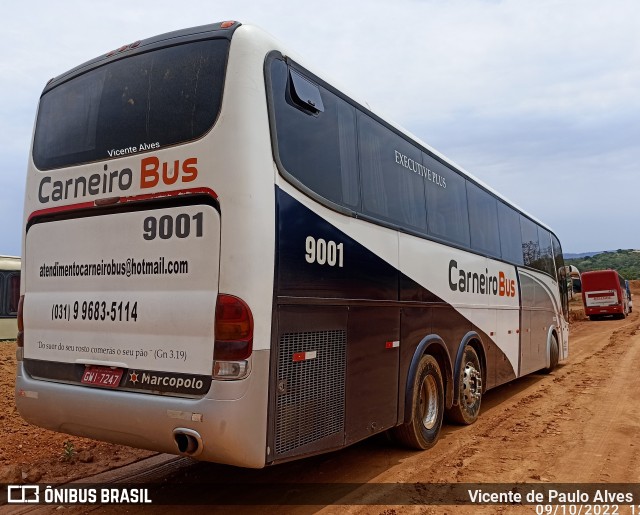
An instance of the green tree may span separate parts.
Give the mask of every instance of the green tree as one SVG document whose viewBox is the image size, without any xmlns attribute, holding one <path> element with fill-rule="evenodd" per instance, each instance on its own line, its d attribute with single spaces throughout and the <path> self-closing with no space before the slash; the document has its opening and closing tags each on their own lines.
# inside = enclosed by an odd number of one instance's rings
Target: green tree
<svg viewBox="0 0 640 515">
<path fill-rule="evenodd" d="M 614 252 L 605 252 L 583 258 L 572 259 L 566 260 L 566 264 L 576 266 L 581 272 L 605 269 L 613 269 L 618 271 L 627 280 L 640 279 L 640 251 L 631 249 L 619 249 Z"/>
</svg>

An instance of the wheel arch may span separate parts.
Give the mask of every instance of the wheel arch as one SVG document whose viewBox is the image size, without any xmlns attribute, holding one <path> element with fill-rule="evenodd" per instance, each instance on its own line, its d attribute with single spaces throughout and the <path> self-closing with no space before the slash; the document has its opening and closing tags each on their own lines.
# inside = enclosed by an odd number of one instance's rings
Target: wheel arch
<svg viewBox="0 0 640 515">
<path fill-rule="evenodd" d="M 558 327 L 552 324 L 549 328 L 548 332 L 546 349 L 545 362 L 546 368 L 549 368 L 551 365 L 551 352 L 552 338 L 555 337 L 558 348 L 558 353 L 560 353 L 560 344 L 561 346 L 559 332 Z"/>
<path fill-rule="evenodd" d="M 453 373 L 453 377 L 455 378 L 459 377 L 464 352 L 464 348 L 468 345 L 472 347 L 477 353 L 482 369 L 482 380 L 484 385 L 487 384 L 486 379 L 487 369 L 486 356 L 482 339 L 476 331 L 469 331 L 462 339 L 458 347 Z M 453 404 L 457 404 L 459 396 L 459 390 L 460 388 L 459 381 L 453 381 L 452 398 L 452 404 L 447 404 L 447 408 L 450 408 Z"/>
<path fill-rule="evenodd" d="M 453 401 L 453 371 L 451 362 L 447 348 L 441 337 L 435 334 L 431 334 L 424 337 L 420 342 L 415 350 L 408 370 L 405 395 L 405 403 L 403 420 L 399 422 L 408 423 L 411 419 L 411 408 L 413 396 L 414 381 L 417 369 L 421 359 L 425 354 L 429 354 L 435 358 L 439 366 L 442 373 L 445 402 L 445 406 L 450 407 Z"/>
</svg>

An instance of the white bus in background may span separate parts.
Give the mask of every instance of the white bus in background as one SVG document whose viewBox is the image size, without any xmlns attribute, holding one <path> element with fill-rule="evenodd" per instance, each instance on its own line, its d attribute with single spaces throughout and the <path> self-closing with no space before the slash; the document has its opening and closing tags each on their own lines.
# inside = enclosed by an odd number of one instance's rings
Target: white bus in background
<svg viewBox="0 0 640 515">
<path fill-rule="evenodd" d="M 18 332 L 17 321 L 17 315 L 20 292 L 20 276 L 21 262 L 20 257 L 0 255 L 0 340 L 15 340 Z"/>
<path fill-rule="evenodd" d="M 568 355 L 567 295 L 561 246 L 553 232 L 410 134 L 387 121 L 313 72 L 312 66 L 257 27 L 229 21 L 166 34 L 120 47 L 49 81 L 41 95 L 28 170 L 24 228 L 24 257 L 16 405 L 26 421 L 57 431 L 240 466 L 258 467 L 337 449 L 384 431 L 413 448 L 426 449 L 436 442 L 444 418 L 467 425 L 477 419 L 484 391 L 534 371 L 551 369 Z"/>
</svg>

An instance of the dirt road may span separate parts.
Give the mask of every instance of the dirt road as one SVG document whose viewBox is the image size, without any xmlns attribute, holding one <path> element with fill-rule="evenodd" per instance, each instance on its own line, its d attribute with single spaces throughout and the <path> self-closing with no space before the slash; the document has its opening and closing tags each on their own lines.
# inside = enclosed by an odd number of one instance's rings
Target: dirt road
<svg viewBox="0 0 640 515">
<path fill-rule="evenodd" d="M 459 513 L 461 509 L 442 506 L 394 506 L 396 498 L 386 490 L 368 486 L 379 483 L 588 483 L 640 483 L 640 403 L 635 402 L 640 389 L 640 316 L 637 311 L 624 320 L 578 321 L 571 325 L 570 360 L 548 375 L 535 374 L 489 392 L 484 396 L 482 413 L 476 424 L 467 427 L 445 426 L 438 444 L 427 452 L 414 452 L 396 448 L 379 436 L 342 451 L 257 471 L 246 470 L 206 463 L 195 464 L 174 475 L 170 480 L 173 484 L 198 482 L 209 484 L 229 481 L 240 484 L 261 483 L 340 483 L 365 485 L 346 493 L 339 502 L 348 505 L 286 506 L 261 507 L 261 513 L 328 513 L 378 514 L 411 513 Z M 533 507 L 486 506 L 464 508 L 464 513 L 534 513 Z M 211 512 L 211 506 L 188 508 L 192 513 Z M 103 508 L 101 512 L 126 513 L 125 507 Z M 420 502 L 420 491 L 413 496 L 414 502 Z M 236 507 L 234 511 L 254 511 Z M 160 507 L 160 512 L 171 512 Z"/>
</svg>

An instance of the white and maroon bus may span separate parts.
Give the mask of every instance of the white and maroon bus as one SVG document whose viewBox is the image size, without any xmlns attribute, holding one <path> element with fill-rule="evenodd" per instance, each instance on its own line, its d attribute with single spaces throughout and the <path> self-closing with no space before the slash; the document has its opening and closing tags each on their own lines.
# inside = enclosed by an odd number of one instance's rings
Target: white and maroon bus
<svg viewBox="0 0 640 515">
<path fill-rule="evenodd" d="M 61 432 L 246 467 L 259 467 L 336 449 L 385 431 L 412 448 L 425 449 L 436 443 L 444 419 L 470 425 L 478 416 L 484 391 L 532 372 L 551 369 L 568 355 L 567 292 L 561 245 L 553 232 L 411 134 L 377 115 L 364 101 L 341 92 L 307 62 L 260 29 L 233 21 L 170 33 L 125 45 L 50 80 L 40 98 L 27 176 L 23 247 L 24 251 L 16 395 L 19 412 L 29 422 Z"/>
<path fill-rule="evenodd" d="M 12 256 L 0 255 L 0 340 L 15 340 L 18 331 L 17 326 L 17 314 L 20 292 L 20 274 L 21 262 L 20 257 Z"/>
<path fill-rule="evenodd" d="M 585 309 L 585 314 L 592 320 L 597 320 L 607 316 L 611 316 L 624 319 L 630 311 L 630 294 L 625 279 L 615 270 L 610 269 L 585 272 L 581 273 L 582 293 L 583 302 Z"/>
</svg>

